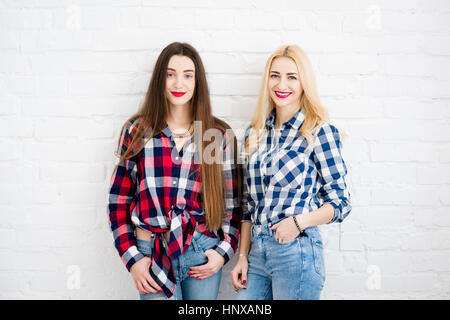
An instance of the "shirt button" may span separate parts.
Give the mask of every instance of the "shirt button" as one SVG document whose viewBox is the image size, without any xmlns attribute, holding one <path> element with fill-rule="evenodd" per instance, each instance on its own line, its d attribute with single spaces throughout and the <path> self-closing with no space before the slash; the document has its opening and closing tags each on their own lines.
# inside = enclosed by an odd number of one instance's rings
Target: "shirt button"
<svg viewBox="0 0 450 320">
<path fill-rule="evenodd" d="M 177 181 L 175 179 L 173 182 L 173 185 L 176 185 Z"/>
<path fill-rule="evenodd" d="M 179 160 L 179 157 L 177 156 L 176 155 L 175 160 Z"/>
</svg>

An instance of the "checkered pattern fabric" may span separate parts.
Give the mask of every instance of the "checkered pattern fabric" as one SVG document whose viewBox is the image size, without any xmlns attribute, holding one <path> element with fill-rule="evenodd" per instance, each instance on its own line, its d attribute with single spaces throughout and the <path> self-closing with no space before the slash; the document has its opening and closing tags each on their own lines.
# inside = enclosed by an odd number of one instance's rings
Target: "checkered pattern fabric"
<svg viewBox="0 0 450 320">
<path fill-rule="evenodd" d="M 249 156 L 244 167 L 243 221 L 259 224 L 275 223 L 287 217 L 312 211 L 329 202 L 334 208 L 334 217 L 329 223 L 343 221 L 351 211 L 350 196 L 346 182 L 347 168 L 342 158 L 341 151 L 342 146 L 339 132 L 334 126 L 326 122 L 321 124 L 314 132 L 314 147 L 308 149 L 306 140 L 301 134 L 299 130 L 304 120 L 303 110 L 299 110 L 291 119 L 283 124 L 278 132 L 274 128 L 275 112 L 274 109 L 266 121 L 266 127 L 259 145 Z M 250 125 L 245 132 L 244 145 L 253 129 Z"/>
<path fill-rule="evenodd" d="M 227 263 L 236 252 L 239 233 L 238 229 L 242 216 L 242 209 L 239 205 L 237 167 L 231 155 L 233 140 L 223 131 L 223 158 L 222 169 L 224 185 L 224 216 L 222 227 L 215 232 L 209 232 L 205 225 L 205 219 L 202 203 L 200 166 L 196 160 L 193 139 L 187 142 L 181 150 L 177 150 L 168 125 L 161 132 L 150 139 L 140 153 L 127 160 L 120 162 L 116 171 L 112 177 L 109 195 L 108 212 L 109 222 L 113 235 L 115 246 L 126 267 L 130 271 L 132 265 L 144 257 L 138 250 L 136 245 L 135 228 L 138 227 L 156 234 L 152 252 L 150 273 L 169 298 L 175 290 L 176 282 L 171 261 L 186 251 L 190 245 L 195 228 L 209 237 L 220 238 L 218 244 L 213 248 L 223 256 Z M 117 151 L 118 154 L 123 154 L 131 142 L 131 137 L 136 131 L 136 120 L 125 127 L 121 135 Z M 166 241 L 163 233 L 170 230 L 170 240 Z"/>
</svg>

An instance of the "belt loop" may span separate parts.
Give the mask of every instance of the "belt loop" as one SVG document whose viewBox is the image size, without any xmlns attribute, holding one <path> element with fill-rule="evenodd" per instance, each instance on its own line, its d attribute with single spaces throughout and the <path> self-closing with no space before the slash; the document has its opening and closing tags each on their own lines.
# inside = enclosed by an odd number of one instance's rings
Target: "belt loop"
<svg viewBox="0 0 450 320">
<path fill-rule="evenodd" d="M 257 235 L 257 225 L 254 224 L 252 227 L 252 238 L 256 237 Z"/>
<path fill-rule="evenodd" d="M 191 246 L 193 246 L 193 249 L 196 253 L 200 252 L 200 248 L 198 244 L 194 238 L 194 235 L 192 235 Z"/>
<path fill-rule="evenodd" d="M 274 235 L 274 230 L 271 229 L 271 225 L 272 226 L 276 223 L 270 223 L 266 225 L 268 232 L 269 235 L 272 236 Z"/>
</svg>

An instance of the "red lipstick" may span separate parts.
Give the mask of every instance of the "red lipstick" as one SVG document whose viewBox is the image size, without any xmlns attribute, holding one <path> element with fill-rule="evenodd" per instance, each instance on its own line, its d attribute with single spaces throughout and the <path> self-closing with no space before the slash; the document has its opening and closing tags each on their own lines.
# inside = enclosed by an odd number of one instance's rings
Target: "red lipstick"
<svg viewBox="0 0 450 320">
<path fill-rule="evenodd" d="M 179 92 L 171 91 L 171 94 L 176 97 L 180 97 L 184 95 L 186 92 Z"/>
<path fill-rule="evenodd" d="M 279 98 L 283 98 L 282 99 L 286 98 L 292 94 L 292 92 L 285 92 L 275 91 L 275 95 Z"/>
</svg>

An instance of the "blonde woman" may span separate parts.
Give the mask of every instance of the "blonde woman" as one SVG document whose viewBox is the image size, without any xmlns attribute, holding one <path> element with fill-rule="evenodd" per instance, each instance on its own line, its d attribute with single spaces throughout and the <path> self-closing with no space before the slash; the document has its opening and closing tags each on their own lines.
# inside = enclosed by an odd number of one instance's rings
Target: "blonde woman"
<svg viewBox="0 0 450 320">
<path fill-rule="evenodd" d="M 341 137 L 339 131 L 328 122 L 328 116 L 318 97 L 311 65 L 304 51 L 296 45 L 283 46 L 274 52 L 267 61 L 257 105 L 251 124 L 246 130 L 244 142 L 245 149 L 244 180 L 244 215 L 242 220 L 239 256 L 236 265 L 230 273 L 233 289 L 238 291 L 238 299 L 264 300 L 279 299 L 290 300 L 319 299 L 325 280 L 325 273 L 322 240 L 317 225 L 342 222 L 351 211 L 350 196 L 346 182 L 347 168 L 341 156 Z"/>
</svg>

